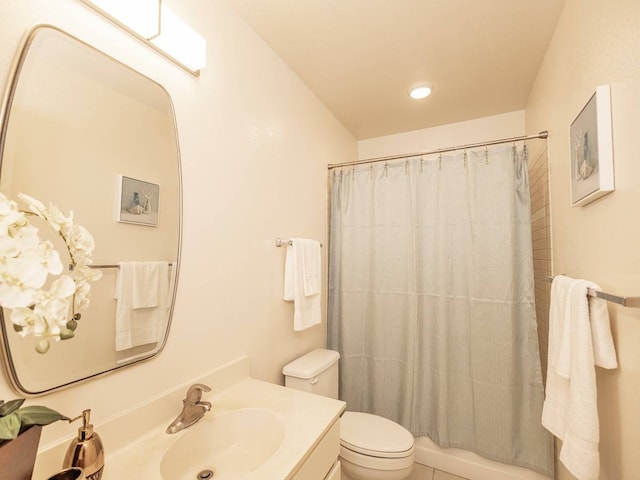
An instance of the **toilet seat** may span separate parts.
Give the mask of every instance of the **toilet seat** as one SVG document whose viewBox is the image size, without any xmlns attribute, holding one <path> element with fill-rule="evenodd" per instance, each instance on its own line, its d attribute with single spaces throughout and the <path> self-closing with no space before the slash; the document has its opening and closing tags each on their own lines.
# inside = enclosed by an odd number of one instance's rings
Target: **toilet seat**
<svg viewBox="0 0 640 480">
<path fill-rule="evenodd" d="M 340 458 L 344 469 L 349 469 L 351 464 L 357 468 L 363 468 L 371 472 L 376 471 L 397 472 L 407 469 L 410 471 L 413 467 L 415 458 L 414 449 L 410 449 L 408 456 L 397 458 L 385 458 L 361 454 L 353 451 L 341 445 L 340 452 Z"/>
<path fill-rule="evenodd" d="M 404 458 L 414 454 L 414 438 L 405 428 L 386 418 L 371 414 L 358 412 L 345 412 L 342 416 L 340 422 L 340 428 L 341 446 L 346 449 L 359 454 L 379 458 Z"/>
</svg>

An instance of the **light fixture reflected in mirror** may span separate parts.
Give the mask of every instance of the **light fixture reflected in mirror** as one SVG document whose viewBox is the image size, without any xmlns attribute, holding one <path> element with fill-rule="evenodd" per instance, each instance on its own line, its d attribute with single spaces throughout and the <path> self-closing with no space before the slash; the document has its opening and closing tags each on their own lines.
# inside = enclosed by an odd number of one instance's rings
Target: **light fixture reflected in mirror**
<svg viewBox="0 0 640 480">
<path fill-rule="evenodd" d="M 79 0 L 84 4 L 100 14 L 173 62 L 193 75 L 198 76 L 201 69 L 206 66 L 206 40 L 158 0 Z"/>
</svg>

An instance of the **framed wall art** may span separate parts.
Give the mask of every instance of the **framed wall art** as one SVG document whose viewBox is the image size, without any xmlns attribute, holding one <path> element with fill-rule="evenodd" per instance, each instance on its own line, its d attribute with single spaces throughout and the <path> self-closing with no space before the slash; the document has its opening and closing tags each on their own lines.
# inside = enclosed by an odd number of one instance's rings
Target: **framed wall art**
<svg viewBox="0 0 640 480">
<path fill-rule="evenodd" d="M 121 174 L 120 179 L 120 192 L 119 199 L 118 222 L 131 223 L 150 226 L 157 226 L 159 217 L 159 185 L 125 176 Z"/>
<path fill-rule="evenodd" d="M 572 206 L 583 206 L 614 190 L 614 178 L 610 89 L 609 85 L 599 86 L 570 126 L 571 194 L 571 200 Z"/>
</svg>

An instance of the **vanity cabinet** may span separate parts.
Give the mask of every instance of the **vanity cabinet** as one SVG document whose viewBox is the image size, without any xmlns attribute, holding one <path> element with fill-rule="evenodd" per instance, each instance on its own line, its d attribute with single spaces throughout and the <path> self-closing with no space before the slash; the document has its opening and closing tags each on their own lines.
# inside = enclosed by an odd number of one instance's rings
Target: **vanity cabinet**
<svg viewBox="0 0 640 480">
<path fill-rule="evenodd" d="M 340 451 L 340 437 L 339 418 L 331 426 L 327 432 L 320 440 L 297 472 L 293 475 L 292 480 L 340 480 L 340 467 L 338 459 Z"/>
<path fill-rule="evenodd" d="M 108 453 L 103 480 L 174 480 L 178 478 L 195 479 L 200 471 L 210 469 L 216 472 L 215 479 L 226 480 L 340 480 L 340 416 L 346 407 L 344 402 L 249 378 L 248 358 L 241 358 L 191 382 L 209 385 L 218 394 L 208 397 L 214 407 L 203 420 L 183 431 L 173 435 L 166 434 L 166 427 L 176 414 L 176 407 L 184 397 L 184 387 L 176 388 L 167 394 L 100 425 L 99 430 L 106 445 L 112 445 L 116 450 Z M 58 471 L 68 445 L 65 441 L 39 453 L 33 478 L 43 479 Z M 256 459 L 263 444 L 252 444 L 258 419 L 265 436 L 260 442 L 265 442 L 262 461 L 248 462 Z M 282 430 L 280 437 L 273 426 L 281 423 Z M 221 420 L 235 421 L 236 430 Z M 253 458 L 247 458 L 251 449 L 257 449 Z M 201 442 L 206 448 L 199 449 L 191 447 Z M 268 454 L 269 440 L 273 451 Z M 0 471 L 0 480 L 5 479 Z"/>
</svg>

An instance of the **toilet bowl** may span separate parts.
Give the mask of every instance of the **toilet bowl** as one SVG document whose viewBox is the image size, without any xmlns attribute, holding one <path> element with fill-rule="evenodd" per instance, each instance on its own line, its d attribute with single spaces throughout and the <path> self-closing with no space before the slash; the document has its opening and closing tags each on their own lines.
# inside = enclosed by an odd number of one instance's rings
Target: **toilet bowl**
<svg viewBox="0 0 640 480">
<path fill-rule="evenodd" d="M 411 473 L 414 462 L 414 439 L 410 432 L 394 422 L 379 416 L 365 413 L 353 412 L 345 412 L 341 418 L 341 443 L 340 454 L 342 466 L 342 480 L 405 480 Z"/>
<path fill-rule="evenodd" d="M 381 416 L 365 413 L 346 411 L 340 419 L 340 458 L 342 467 L 341 480 L 404 480 L 409 477 L 413 469 L 415 453 L 414 448 L 414 439 L 410 432 L 398 424 Z M 333 398 L 338 398 L 338 352 L 324 349 L 316 349 L 291 362 L 283 368 L 285 386 Z"/>
</svg>

